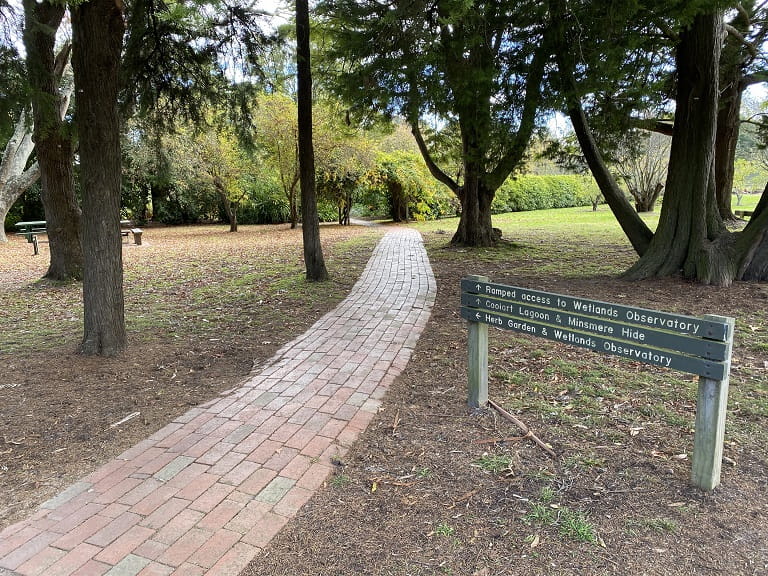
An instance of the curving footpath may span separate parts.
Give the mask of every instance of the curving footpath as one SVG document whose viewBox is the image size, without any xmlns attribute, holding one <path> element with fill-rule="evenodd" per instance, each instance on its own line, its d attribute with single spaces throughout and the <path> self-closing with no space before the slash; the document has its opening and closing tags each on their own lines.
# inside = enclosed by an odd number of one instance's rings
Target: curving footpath
<svg viewBox="0 0 768 576">
<path fill-rule="evenodd" d="M 406 228 L 393 228 L 383 237 L 349 296 L 303 335 L 283 347 L 265 366 L 257 370 L 242 386 L 190 411 L 42 505 L 33 516 L 0 532 L 0 575 L 64 576 L 234 575 L 244 568 L 326 480 L 335 464 L 374 416 L 390 384 L 405 367 L 430 314 L 435 295 L 434 277 L 419 233 Z"/>
</svg>

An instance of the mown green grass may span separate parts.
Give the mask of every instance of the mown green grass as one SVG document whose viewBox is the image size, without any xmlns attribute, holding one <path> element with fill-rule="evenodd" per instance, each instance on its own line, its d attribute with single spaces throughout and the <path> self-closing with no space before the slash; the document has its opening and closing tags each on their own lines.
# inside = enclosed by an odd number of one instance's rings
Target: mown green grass
<svg viewBox="0 0 768 576">
<path fill-rule="evenodd" d="M 514 269 L 504 270 L 517 275 L 563 275 L 569 277 L 587 277 L 599 275 L 616 275 L 625 270 L 634 258 L 632 247 L 623 235 L 615 218 L 607 206 L 600 206 L 596 212 L 589 207 L 581 207 L 502 214 L 493 217 L 493 226 L 502 229 L 504 242 L 494 247 L 463 250 L 446 251 L 439 256 L 456 261 L 465 261 L 469 256 L 476 264 L 514 262 Z M 417 224 L 418 229 L 423 232 L 434 249 L 447 244 L 456 228 L 459 219 L 453 218 Z M 654 230 L 658 222 L 658 211 L 640 216 Z"/>
<path fill-rule="evenodd" d="M 732 201 L 732 210 L 753 210 L 756 206 L 761 196 L 760 194 L 746 194 L 741 197 L 740 201 L 737 196 L 733 194 Z"/>
</svg>

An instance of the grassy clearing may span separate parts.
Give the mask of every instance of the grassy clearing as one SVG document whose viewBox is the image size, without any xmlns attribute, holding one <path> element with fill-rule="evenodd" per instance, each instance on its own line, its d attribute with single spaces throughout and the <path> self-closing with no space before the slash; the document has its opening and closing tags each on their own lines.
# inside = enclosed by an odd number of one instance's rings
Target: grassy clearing
<svg viewBox="0 0 768 576">
<path fill-rule="evenodd" d="M 285 226 L 275 227 L 243 226 L 235 236 L 218 226 L 151 228 L 146 231 L 144 246 L 125 245 L 123 251 L 126 328 L 133 342 L 143 342 L 159 334 L 179 338 L 195 333 L 198 338 L 213 339 L 245 313 L 253 316 L 285 314 L 289 323 L 294 313 L 343 298 L 349 286 L 361 272 L 361 263 L 350 265 L 353 254 L 371 250 L 383 232 L 377 229 L 323 227 L 321 233 L 332 281 L 328 283 L 307 283 L 304 278 L 300 230 L 290 230 Z M 57 284 L 40 279 L 47 264 L 47 244 L 41 245 L 41 255 L 33 258 L 20 238 L 12 237 L 8 245 L 0 247 L 0 271 L 8 270 L 8 278 L 18 281 L 0 283 L 0 295 L 6 312 L 0 319 L 0 351 L 9 353 L 65 345 L 76 346 L 82 332 L 82 296 L 80 283 Z"/>
<path fill-rule="evenodd" d="M 504 272 L 519 275 L 582 277 L 618 274 L 625 269 L 635 256 L 628 241 L 621 241 L 620 229 L 608 207 L 601 206 L 597 212 L 585 207 L 512 213 L 493 216 L 493 226 L 500 228 L 506 241 L 495 247 L 472 250 L 470 259 L 466 250 L 448 251 L 436 257 L 450 258 L 455 261 L 470 260 L 477 263 L 515 263 L 515 269 L 505 268 Z M 457 225 L 458 219 L 447 219 L 438 221 L 418 224 L 418 229 L 434 240 L 430 245 L 435 249 L 449 240 Z M 642 214 L 643 220 L 654 230 L 658 220 L 658 212 Z"/>
<path fill-rule="evenodd" d="M 732 200 L 732 210 L 753 210 L 756 206 L 760 199 L 761 194 L 747 194 L 743 195 L 740 201 L 736 195 L 733 195 Z"/>
</svg>

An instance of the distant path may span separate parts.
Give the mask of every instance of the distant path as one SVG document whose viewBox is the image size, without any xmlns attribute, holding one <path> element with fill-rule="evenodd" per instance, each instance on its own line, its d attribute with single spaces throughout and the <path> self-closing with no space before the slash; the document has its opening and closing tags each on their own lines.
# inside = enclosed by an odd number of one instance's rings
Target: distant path
<svg viewBox="0 0 768 576">
<path fill-rule="evenodd" d="M 32 575 L 59 576 L 215 575 L 236 576 L 311 497 L 333 470 L 335 458 L 341 458 L 375 414 L 387 389 L 406 365 L 431 312 L 437 287 L 419 232 L 406 228 L 391 228 L 380 241 L 362 275 L 347 298 L 300 337 L 286 345 L 240 387 L 190 411 L 41 506 L 33 516 L 0 532 L 0 576 Z"/>
</svg>

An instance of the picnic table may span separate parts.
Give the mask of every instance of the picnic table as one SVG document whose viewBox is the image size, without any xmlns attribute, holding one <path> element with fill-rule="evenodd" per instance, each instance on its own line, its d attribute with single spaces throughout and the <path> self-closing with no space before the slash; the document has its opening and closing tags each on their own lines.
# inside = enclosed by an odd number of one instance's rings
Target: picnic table
<svg viewBox="0 0 768 576">
<path fill-rule="evenodd" d="M 16 234 L 25 236 L 28 243 L 32 243 L 34 248 L 34 255 L 39 255 L 38 240 L 38 234 L 47 234 L 47 225 L 46 221 L 22 221 L 15 224 L 17 230 Z M 120 232 L 122 237 L 128 239 L 129 234 L 133 234 L 135 244 L 142 245 L 141 237 L 143 232 L 140 228 L 136 228 L 131 220 L 120 220 L 121 227 Z"/>
<path fill-rule="evenodd" d="M 33 243 L 34 255 L 39 255 L 38 238 L 38 234 L 47 234 L 46 221 L 23 221 L 21 222 L 17 222 L 15 225 L 18 230 L 17 234 L 25 236 L 27 239 L 27 243 Z"/>
<path fill-rule="evenodd" d="M 17 234 L 26 236 L 28 243 L 33 243 L 33 236 L 40 233 L 46 233 L 46 221 L 24 221 L 22 222 L 17 222 L 15 226 L 19 229 Z"/>
</svg>

